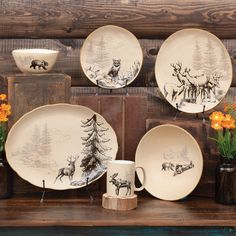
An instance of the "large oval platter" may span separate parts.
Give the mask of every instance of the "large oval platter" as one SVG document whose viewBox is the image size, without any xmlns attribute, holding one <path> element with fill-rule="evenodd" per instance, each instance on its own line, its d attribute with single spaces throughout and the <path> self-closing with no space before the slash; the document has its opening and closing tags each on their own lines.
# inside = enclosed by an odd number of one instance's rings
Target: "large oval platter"
<svg viewBox="0 0 236 236">
<path fill-rule="evenodd" d="M 145 187 L 148 192 L 159 199 L 166 200 L 178 200 L 185 197 L 192 192 L 197 185 L 202 174 L 203 166 L 203 157 L 199 146 L 195 139 L 185 130 L 177 126 L 167 124 L 158 126 L 152 129 L 144 135 L 139 144 L 136 152 L 135 161 L 137 165 L 143 167 L 145 171 L 146 180 Z M 142 173 L 138 171 L 138 178 L 142 181 L 143 177 Z"/>
<path fill-rule="evenodd" d="M 143 59 L 143 55 L 141 47 L 138 40 L 132 33 L 125 29 L 117 26 L 112 25 L 108 25 L 99 28 L 92 32 L 85 40 L 80 53 L 80 59 L 82 68 L 85 74 L 89 80 L 101 87 L 110 89 L 114 89 L 123 87 L 131 83 L 137 76 L 141 68 L 142 63 Z"/>
<path fill-rule="evenodd" d="M 206 31 L 198 29 L 183 29 L 171 35 L 162 45 L 157 56 L 155 67 L 155 74 L 158 85 L 163 95 L 170 104 L 181 111 L 188 113 L 199 113 L 214 108 L 222 99 L 226 94 L 231 84 L 232 78 L 232 66 L 230 57 L 222 42 L 214 35 Z"/>
<path fill-rule="evenodd" d="M 19 120 L 15 124 L 9 132 L 5 147 L 6 151 L 7 159 L 12 168 L 24 179 L 34 185 L 42 188 L 44 179 L 45 187 L 47 188 L 59 190 L 75 188 L 79 188 L 91 183 L 101 177 L 106 171 L 107 165 L 107 161 L 115 159 L 118 147 L 116 135 L 112 128 L 101 115 L 84 106 L 64 104 L 56 104 L 52 105 L 48 105 L 37 108 L 26 114 Z"/>
</svg>

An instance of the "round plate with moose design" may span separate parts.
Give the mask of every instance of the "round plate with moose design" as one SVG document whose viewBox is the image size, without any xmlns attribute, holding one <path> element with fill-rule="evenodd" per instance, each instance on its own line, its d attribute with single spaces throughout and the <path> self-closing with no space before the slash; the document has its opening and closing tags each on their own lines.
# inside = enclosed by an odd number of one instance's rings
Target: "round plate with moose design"
<svg viewBox="0 0 236 236">
<path fill-rule="evenodd" d="M 118 148 L 117 140 L 115 132 L 102 116 L 98 114 L 86 107 L 77 105 L 61 104 L 54 105 L 48 105 L 37 108 L 26 114 L 19 120 L 15 124 L 11 129 L 8 135 L 5 148 L 8 162 L 11 166 L 22 178 L 39 187 L 43 187 L 43 181 L 44 179 L 46 188 L 61 190 L 75 188 L 79 188 L 91 183 L 99 178 L 106 172 L 107 166 L 107 161 L 115 159 Z"/>
<path fill-rule="evenodd" d="M 138 40 L 132 33 L 125 29 L 117 26 L 112 25 L 108 25 L 99 28 L 92 32 L 85 40 L 81 50 L 80 57 L 81 65 L 84 72 L 88 79 L 99 86 L 104 88 L 113 89 L 124 87 L 132 82 L 137 76 L 141 68 L 142 63 L 143 59 L 143 55 L 141 47 Z"/>
<path fill-rule="evenodd" d="M 198 29 L 183 29 L 171 35 L 162 45 L 157 56 L 155 70 L 156 79 L 161 92 L 170 104 L 181 111 L 189 113 L 199 113 L 213 108 L 219 103 L 226 94 L 231 84 L 232 78 L 232 66 L 230 57 L 222 42 L 214 35 L 206 31 Z"/>
<path fill-rule="evenodd" d="M 142 166 L 145 172 L 145 189 L 151 194 L 159 199 L 168 200 L 177 200 L 185 197 L 192 192 L 197 185 L 201 177 L 203 168 L 203 159 L 200 147 L 192 135 L 182 128 L 174 125 L 167 124 L 155 127 L 145 134 L 138 145 L 135 157 L 135 161 L 138 166 Z M 143 173 L 137 169 L 138 178 L 142 181 L 143 177 Z"/>
</svg>

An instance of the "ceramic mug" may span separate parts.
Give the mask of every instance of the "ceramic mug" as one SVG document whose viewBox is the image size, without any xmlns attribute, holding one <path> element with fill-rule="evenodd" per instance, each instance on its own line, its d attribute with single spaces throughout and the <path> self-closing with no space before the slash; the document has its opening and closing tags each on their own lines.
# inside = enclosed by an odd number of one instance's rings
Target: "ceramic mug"
<svg viewBox="0 0 236 236">
<path fill-rule="evenodd" d="M 131 197 L 134 195 L 134 191 L 140 191 L 144 189 L 145 177 L 145 173 L 143 168 L 141 167 L 135 167 L 135 163 L 133 161 L 123 160 L 114 160 L 108 162 L 107 171 L 107 194 L 112 197 L 125 198 Z M 142 186 L 138 188 L 135 187 L 135 171 L 140 168 L 142 172 L 144 177 Z"/>
</svg>

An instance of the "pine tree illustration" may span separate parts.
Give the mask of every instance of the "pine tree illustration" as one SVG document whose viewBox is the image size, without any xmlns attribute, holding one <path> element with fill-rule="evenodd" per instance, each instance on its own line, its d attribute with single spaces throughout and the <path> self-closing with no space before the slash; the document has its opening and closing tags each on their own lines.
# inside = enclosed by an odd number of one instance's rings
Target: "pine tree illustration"
<svg viewBox="0 0 236 236">
<path fill-rule="evenodd" d="M 103 36 L 102 35 L 97 46 L 97 57 L 98 63 L 102 66 L 106 66 L 109 61 L 108 61 L 109 59 L 107 50 L 106 45 L 106 43 Z"/>
<path fill-rule="evenodd" d="M 34 128 L 34 130 L 29 140 L 28 139 L 22 148 L 21 154 L 24 158 L 28 158 L 32 156 L 32 153 L 39 154 L 40 156 L 41 152 L 41 147 L 40 149 L 41 141 L 41 137 L 39 129 L 36 125 Z"/>
<path fill-rule="evenodd" d="M 88 44 L 87 51 L 89 56 L 86 57 L 86 63 L 89 64 L 93 64 L 94 62 L 94 45 L 92 41 L 91 40 Z"/>
<path fill-rule="evenodd" d="M 51 150 L 51 139 L 48 129 L 48 128 L 46 123 L 42 132 L 41 145 L 42 155 L 46 155 L 50 154 Z"/>
<path fill-rule="evenodd" d="M 221 55 L 218 65 L 218 67 L 220 71 L 225 79 L 228 79 L 228 74 L 230 73 L 231 69 L 230 59 L 229 58 L 226 52 L 223 48 L 223 46 L 221 50 Z"/>
<path fill-rule="evenodd" d="M 82 171 L 87 175 L 89 175 L 92 171 L 98 167 L 102 167 L 105 161 L 106 161 L 112 158 L 108 156 L 107 157 L 105 153 L 109 150 L 111 150 L 111 148 L 104 145 L 104 143 L 105 143 L 111 140 L 104 137 L 106 131 L 108 131 L 108 128 L 104 128 L 102 125 L 104 124 L 97 121 L 97 117 L 95 114 L 90 118 L 83 122 L 82 120 L 82 124 L 81 127 L 85 128 L 83 132 L 87 133 L 87 137 L 82 137 L 84 147 L 83 150 L 84 157 L 81 161 L 81 163 L 80 167 L 82 167 Z"/>
<path fill-rule="evenodd" d="M 214 74 L 217 68 L 215 67 L 217 67 L 216 63 L 217 65 L 217 58 L 215 54 L 215 50 L 212 44 L 212 42 L 209 38 L 206 45 L 206 51 L 204 57 L 204 68 L 205 74 L 209 76 L 210 75 Z"/>
<path fill-rule="evenodd" d="M 199 45 L 198 41 L 196 41 L 195 46 L 194 52 L 193 55 L 193 69 L 197 71 L 202 69 L 202 60 L 201 49 Z"/>
</svg>

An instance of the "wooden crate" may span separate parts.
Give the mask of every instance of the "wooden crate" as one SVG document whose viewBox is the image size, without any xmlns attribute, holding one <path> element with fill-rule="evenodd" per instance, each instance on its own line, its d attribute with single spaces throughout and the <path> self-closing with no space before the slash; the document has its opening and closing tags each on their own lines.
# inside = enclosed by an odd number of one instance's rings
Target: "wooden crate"
<svg viewBox="0 0 236 236">
<path fill-rule="evenodd" d="M 31 75 L 18 74 L 14 75 L 0 75 L 0 91 L 7 93 L 8 97 L 8 101 L 12 108 L 12 115 L 10 116 L 8 124 L 10 129 L 13 124 L 23 115 L 28 112 L 37 107 L 48 104 L 61 103 L 70 103 L 70 86 L 71 80 L 70 76 L 63 74 L 45 74 Z M 13 190 L 14 194 L 23 194 L 29 196 L 32 192 L 36 192 L 37 194 L 41 194 L 41 189 L 33 186 L 19 177 L 17 174 L 14 174 L 14 179 Z"/>
</svg>

